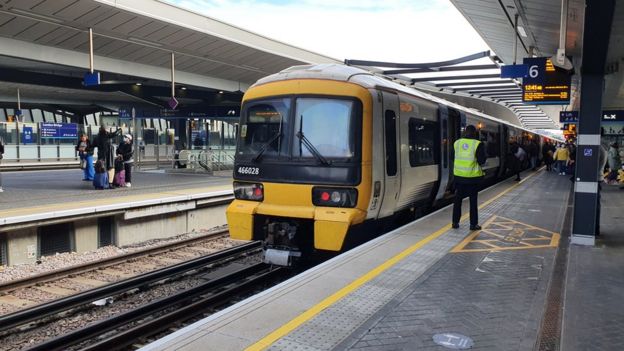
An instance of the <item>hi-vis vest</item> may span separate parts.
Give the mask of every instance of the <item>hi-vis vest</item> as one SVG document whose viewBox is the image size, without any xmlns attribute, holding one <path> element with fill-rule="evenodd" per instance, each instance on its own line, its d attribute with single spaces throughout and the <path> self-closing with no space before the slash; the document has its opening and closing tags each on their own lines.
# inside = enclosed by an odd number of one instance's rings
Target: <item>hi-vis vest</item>
<svg viewBox="0 0 624 351">
<path fill-rule="evenodd" d="M 476 151 L 481 141 L 473 139 L 461 138 L 454 142 L 454 150 L 455 156 L 453 174 L 456 176 L 467 178 L 474 178 L 483 176 L 483 172 L 480 165 L 478 163 L 476 157 Z"/>
</svg>

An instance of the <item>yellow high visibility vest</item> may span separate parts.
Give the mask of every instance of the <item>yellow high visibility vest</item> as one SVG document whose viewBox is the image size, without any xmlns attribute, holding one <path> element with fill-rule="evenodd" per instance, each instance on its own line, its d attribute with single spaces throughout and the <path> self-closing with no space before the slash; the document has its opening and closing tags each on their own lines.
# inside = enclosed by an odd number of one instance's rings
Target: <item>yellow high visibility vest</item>
<svg viewBox="0 0 624 351">
<path fill-rule="evenodd" d="M 463 138 L 461 138 L 454 142 L 454 151 L 455 153 L 453 175 L 468 178 L 474 178 L 483 176 L 484 174 L 481 167 L 478 163 L 476 157 L 476 150 L 481 142 L 479 140 Z"/>
</svg>

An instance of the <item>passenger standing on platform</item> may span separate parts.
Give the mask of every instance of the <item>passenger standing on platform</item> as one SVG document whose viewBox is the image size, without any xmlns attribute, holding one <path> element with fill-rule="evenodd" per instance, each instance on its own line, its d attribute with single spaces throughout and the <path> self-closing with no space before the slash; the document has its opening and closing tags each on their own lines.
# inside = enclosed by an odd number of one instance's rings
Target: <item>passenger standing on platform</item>
<svg viewBox="0 0 624 351">
<path fill-rule="evenodd" d="M 0 164 L 2 163 L 3 155 L 5 150 L 4 149 L 4 142 L 3 138 L 0 137 Z M 4 191 L 2 185 L 2 175 L 0 171 L 0 192 L 2 192 Z"/>
<path fill-rule="evenodd" d="M 530 162 L 530 165 L 533 171 L 537 170 L 538 163 L 537 165 L 539 148 L 535 140 L 532 140 L 528 143 L 526 152 L 528 153 Z"/>
<path fill-rule="evenodd" d="M 455 195 L 452 219 L 452 228 L 458 229 L 461 215 L 461 206 L 463 198 L 469 197 L 470 207 L 470 230 L 480 230 L 481 228 L 478 223 L 478 192 L 484 173 L 481 167 L 486 162 L 487 158 L 484 146 L 477 138 L 477 129 L 472 125 L 468 125 L 465 129 L 464 136 L 456 141 L 452 150 L 454 163 L 453 168 L 454 180 L 456 191 Z"/>
<path fill-rule="evenodd" d="M 103 162 L 104 169 L 109 172 L 108 177 L 109 183 L 112 184 L 114 176 L 114 164 L 115 154 L 112 143 L 111 139 L 115 137 L 121 133 L 121 130 L 119 129 L 112 133 L 108 132 L 104 126 L 101 126 L 94 142 L 94 145 L 98 147 L 98 152 L 97 159 Z"/>
<path fill-rule="evenodd" d="M 596 230 L 595 234 L 596 236 L 600 235 L 600 229 L 601 207 L 601 195 L 602 185 L 601 185 L 604 180 L 604 169 L 606 165 L 608 157 L 608 151 L 606 146 L 604 142 L 601 142 L 599 152 L 599 156 L 597 190 L 596 225 Z M 601 139 L 604 138 L 604 129 L 601 128 Z"/>
<path fill-rule="evenodd" d="M 551 149 L 551 144 L 547 141 L 543 144 L 542 151 L 542 155 L 546 168 L 547 172 L 552 170 L 553 156 L 553 152 Z"/>
<path fill-rule="evenodd" d="M 569 157 L 569 150 L 564 144 L 560 144 L 556 151 L 554 156 L 559 175 L 565 175 L 566 173 L 566 165 L 568 161 Z"/>
<path fill-rule="evenodd" d="M 513 140 L 510 147 L 511 157 L 511 163 L 510 168 L 516 175 L 515 181 L 521 181 L 520 174 L 522 168 L 522 164 L 526 157 L 526 153 L 524 149 L 520 145 L 517 141 Z"/>
<path fill-rule="evenodd" d="M 125 134 L 122 142 L 117 149 L 116 153 L 122 157 L 124 163 L 125 177 L 125 187 L 131 187 L 131 174 L 133 163 L 133 157 L 132 136 L 129 134 Z"/>
<path fill-rule="evenodd" d="M 608 165 L 610 170 L 608 175 L 607 180 L 609 184 L 617 184 L 617 179 L 619 171 L 622 167 L 621 159 L 619 153 L 619 146 L 617 142 L 615 142 L 610 144 L 610 148 L 609 148 L 607 156 L 608 160 Z"/>
<path fill-rule="evenodd" d="M 91 143 L 86 134 L 82 134 L 76 146 L 76 151 L 78 151 L 81 161 L 81 167 L 83 170 L 83 181 L 93 181 L 95 173 L 93 162 L 93 147 Z"/>
</svg>

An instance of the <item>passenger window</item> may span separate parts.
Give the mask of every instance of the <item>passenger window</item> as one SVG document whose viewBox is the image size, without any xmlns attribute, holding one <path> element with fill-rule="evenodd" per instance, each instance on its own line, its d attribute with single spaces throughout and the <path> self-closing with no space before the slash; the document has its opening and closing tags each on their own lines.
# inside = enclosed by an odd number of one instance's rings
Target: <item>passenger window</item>
<svg viewBox="0 0 624 351">
<path fill-rule="evenodd" d="M 386 110 L 385 115 L 385 138 L 386 160 L 386 172 L 388 176 L 392 176 L 396 175 L 397 171 L 396 132 L 396 116 L 393 110 Z"/>
<path fill-rule="evenodd" d="M 409 122 L 408 130 L 409 148 L 409 158 L 410 166 L 413 167 L 431 165 L 435 164 L 435 156 L 436 124 L 432 122 L 411 118 Z"/>
</svg>

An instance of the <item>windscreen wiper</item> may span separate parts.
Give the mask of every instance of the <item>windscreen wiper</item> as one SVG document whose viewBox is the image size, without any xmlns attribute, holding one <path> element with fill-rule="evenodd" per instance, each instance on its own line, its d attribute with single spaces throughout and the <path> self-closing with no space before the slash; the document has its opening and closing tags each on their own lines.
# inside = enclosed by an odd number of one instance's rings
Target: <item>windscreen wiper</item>
<svg viewBox="0 0 624 351">
<path fill-rule="evenodd" d="M 303 133 L 302 129 L 303 123 L 303 115 L 301 115 L 300 118 L 300 128 L 296 135 L 300 140 L 300 151 L 301 149 L 301 144 L 303 144 L 315 157 L 321 164 L 326 165 L 330 165 L 330 164 L 325 157 L 321 155 L 319 151 L 316 148 Z"/>
<path fill-rule="evenodd" d="M 260 160 L 263 154 L 272 143 L 281 138 L 282 134 L 281 132 L 277 132 L 271 139 L 261 146 L 260 150 L 258 152 L 252 159 L 253 162 L 256 162 Z"/>
</svg>

